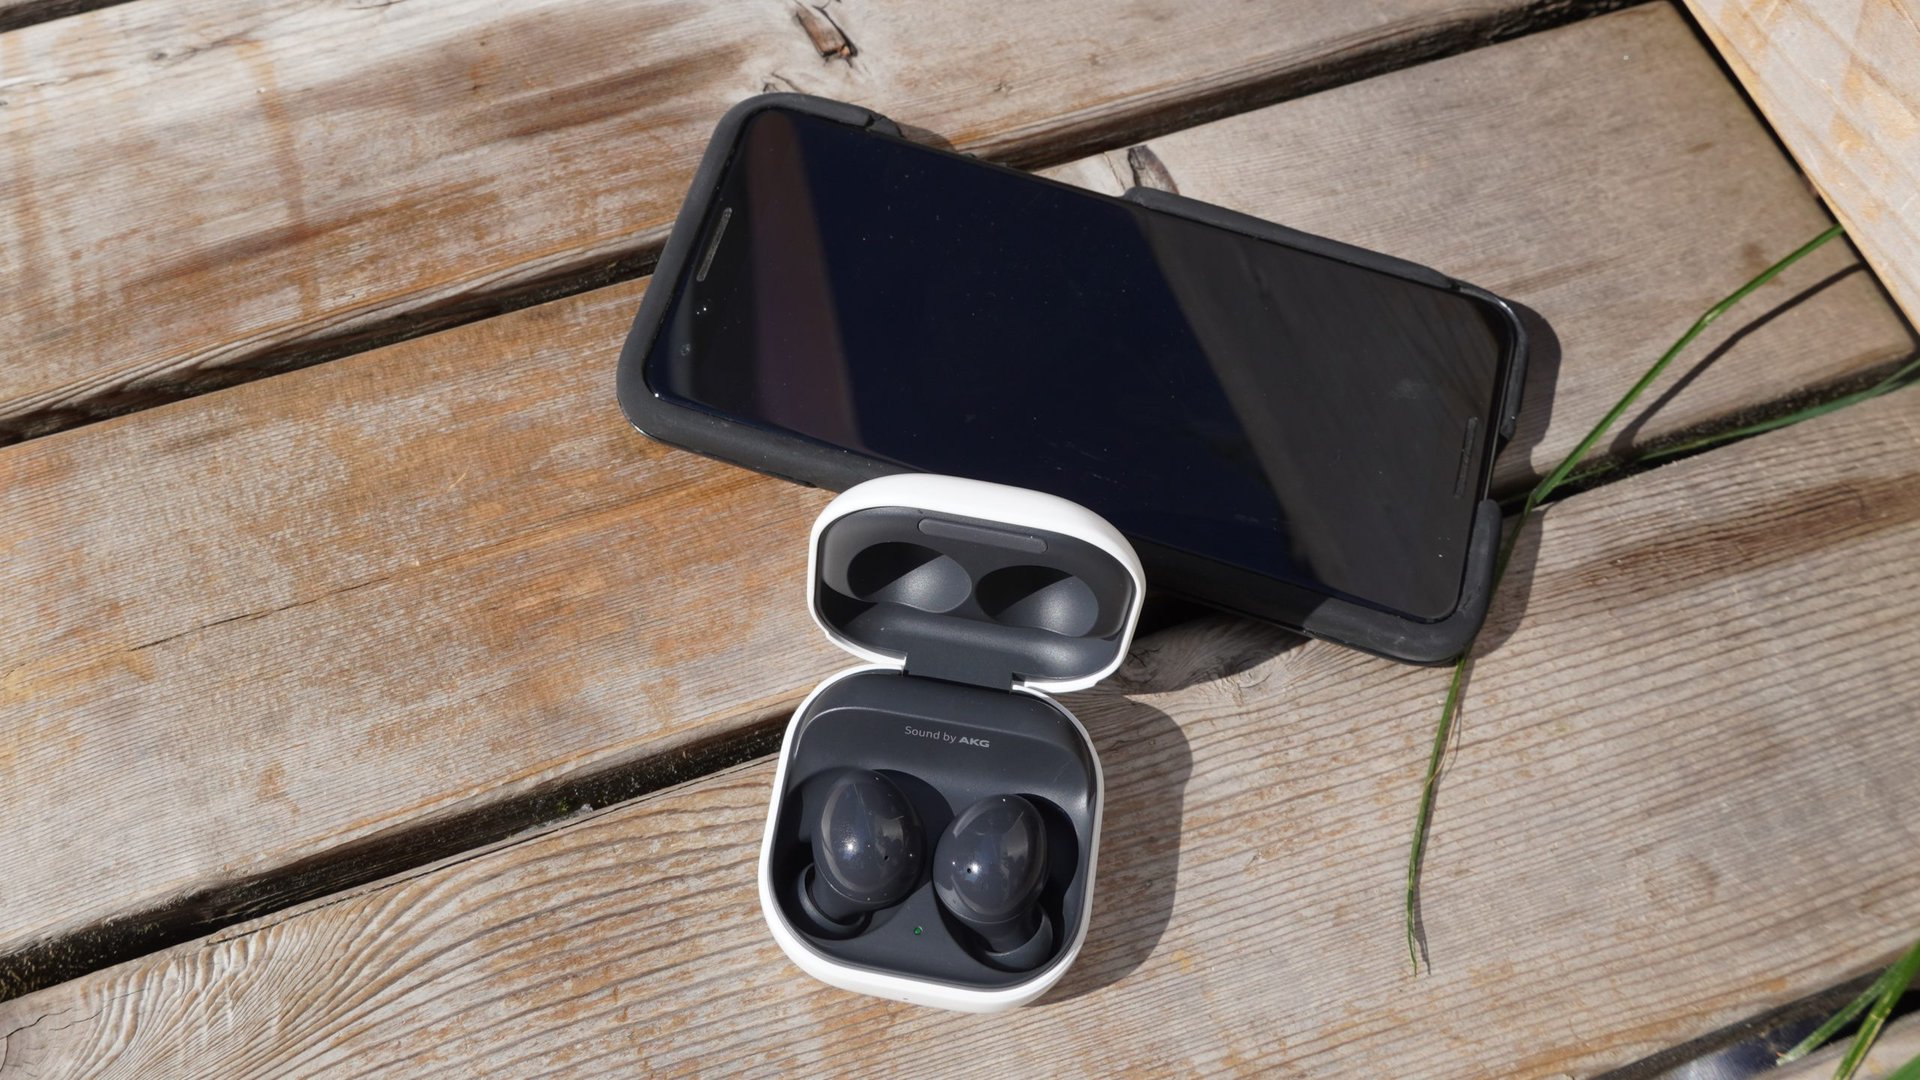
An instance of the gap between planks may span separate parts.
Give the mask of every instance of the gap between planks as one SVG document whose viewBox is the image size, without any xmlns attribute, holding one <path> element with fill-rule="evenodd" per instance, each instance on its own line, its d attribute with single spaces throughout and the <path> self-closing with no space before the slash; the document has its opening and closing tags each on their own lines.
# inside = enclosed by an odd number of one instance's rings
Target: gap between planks
<svg viewBox="0 0 1920 1080">
<path fill-rule="evenodd" d="M 97 10 L 131 0 L 0 0 L 0 33 L 16 30 L 30 25 Z"/>
<path fill-rule="evenodd" d="M 428 830 L 707 737 L 731 723 L 760 724 L 841 661 L 793 605 L 768 602 L 801 587 L 805 523 L 825 497 L 651 445 L 625 427 L 611 401 L 609 369 L 641 285 L 629 282 L 315 369 L 0 451 L 0 731 L 13 777 L 4 812 L 48 847 L 0 851 L 0 950 L 15 990 L 76 973 L 393 865 L 327 876 L 339 855 Z M 1771 261 L 1826 220 L 1670 7 L 1645 6 L 1152 140 L 1147 151 L 1186 193 L 1451 268 L 1537 308 L 1559 330 L 1558 373 L 1538 363 L 1520 438 L 1499 467 L 1503 491 L 1530 480 L 1533 460 L 1560 454 L 1684 324 L 1752 271 L 1726 262 L 1726 237 L 1753 236 L 1740 260 Z M 1885 365 L 1911 348 L 1903 326 L 1839 249 L 1820 253 L 1704 343 L 1739 343 L 1648 422 L 1641 435 L 1660 436 Z M 1116 185 L 1135 165 L 1112 154 L 1055 171 L 1089 186 Z M 111 784 L 117 798 L 90 810 L 88 842 L 71 844 L 72 792 Z M 1532 152 L 1505 158 L 1487 152 L 1486 131 Z"/>
<path fill-rule="evenodd" d="M 1911 1014 L 1889 1023 L 1863 1060 L 1854 1080 L 1883 1080 L 1905 1064 L 1920 1059 L 1920 1016 Z M 1837 1043 L 1768 1075 L 1768 1080 L 1828 1080 L 1834 1075 L 1836 1066 L 1851 1044 L 1850 1032 Z"/>
<path fill-rule="evenodd" d="M 1146 641 L 1112 684 L 1068 698 L 1100 748 L 1110 789 L 1093 928 L 1075 971 L 1039 1006 L 975 1018 L 850 996 L 806 980 L 783 959 L 761 926 L 752 877 L 772 768 L 764 760 L 1 1005 L 8 1058 L 42 1076 L 171 1073 L 188 1064 L 228 1074 L 338 1074 L 423 1067 L 517 1075 L 539 1066 L 576 1074 L 755 1067 L 786 1072 L 924 1067 L 965 1075 L 1110 1075 L 1129 1068 L 1294 1075 L 1585 1076 L 1879 964 L 1909 943 L 1920 900 L 1904 779 L 1920 751 L 1908 705 L 1920 691 L 1919 638 L 1891 632 L 1920 600 L 1919 391 L 1912 389 L 1557 503 L 1522 550 L 1472 678 L 1460 747 L 1443 781 L 1425 894 L 1433 971 L 1409 982 L 1396 917 L 1409 811 L 1436 696 L 1431 678 L 1237 620 L 1207 619 Z"/>
<path fill-rule="evenodd" d="M 0 958 L 0 1000 L 201 936 L 247 920 L 492 845 L 600 808 L 631 800 L 766 755 L 775 749 L 795 701 L 759 714 L 711 718 L 719 732 L 678 746 L 663 747 L 638 760 L 603 762 L 517 794 L 353 841 L 305 859 L 237 880 L 221 882 L 144 911 L 83 928 L 65 937 Z"/>
<path fill-rule="evenodd" d="M 1714 1077 L 1722 1071 L 1742 1077 L 1756 1065 L 1776 1059 L 1849 1003 L 1878 978 L 1880 971 L 1874 970 L 1780 1007 L 1741 1020 L 1734 1024 L 1667 1049 L 1600 1076 L 1595 1080 L 1683 1080 L 1695 1076 Z M 1873 1080 L 1873 1073 L 1866 1073 L 1858 1080 Z"/>
</svg>

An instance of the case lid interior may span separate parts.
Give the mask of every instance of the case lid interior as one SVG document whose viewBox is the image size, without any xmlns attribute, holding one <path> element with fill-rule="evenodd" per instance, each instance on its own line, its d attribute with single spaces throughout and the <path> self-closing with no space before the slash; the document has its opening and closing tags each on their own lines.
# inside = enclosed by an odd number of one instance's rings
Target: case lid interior
<svg viewBox="0 0 1920 1080">
<path fill-rule="evenodd" d="M 1022 489 L 950 477 L 904 474 L 868 481 L 841 495 L 823 511 L 814 526 L 810 559 L 810 608 L 828 637 L 857 656 L 902 666 L 908 673 L 980 685 L 1062 691 L 1088 687 L 1117 668 L 1126 655 L 1144 594 L 1144 577 L 1132 548 L 1110 524 L 1074 502 Z"/>
</svg>

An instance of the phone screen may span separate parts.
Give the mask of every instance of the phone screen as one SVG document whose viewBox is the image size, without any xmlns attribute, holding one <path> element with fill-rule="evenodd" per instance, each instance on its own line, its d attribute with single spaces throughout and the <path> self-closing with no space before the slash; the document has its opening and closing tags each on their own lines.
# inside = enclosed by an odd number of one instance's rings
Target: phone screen
<svg viewBox="0 0 1920 1080">
<path fill-rule="evenodd" d="M 1491 427 L 1506 340 L 1492 306 L 1454 292 L 807 115 L 767 109 L 749 119 L 727 163 L 683 281 L 646 359 L 646 383 L 666 400 L 872 456 L 901 466 L 1034 488 L 1086 504 L 1136 540 L 1422 620 L 1445 617 L 1457 603 L 1474 512 L 1495 449 Z"/>
</svg>

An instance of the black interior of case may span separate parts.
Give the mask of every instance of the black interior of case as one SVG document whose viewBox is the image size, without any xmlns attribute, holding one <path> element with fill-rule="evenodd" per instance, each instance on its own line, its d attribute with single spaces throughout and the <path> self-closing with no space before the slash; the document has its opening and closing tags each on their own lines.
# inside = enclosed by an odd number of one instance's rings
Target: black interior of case
<svg viewBox="0 0 1920 1080">
<path fill-rule="evenodd" d="M 991 989 L 1025 983 L 1054 964 L 1080 932 L 1099 793 L 1094 752 L 1068 714 L 1050 699 L 1009 690 L 1014 678 L 1065 679 L 1102 671 L 1121 647 L 1135 587 L 1129 572 L 1110 554 L 1078 538 L 900 506 L 854 512 L 829 524 L 819 539 L 814 586 L 821 619 L 849 641 L 904 659 L 905 671 L 875 670 L 842 678 L 822 690 L 795 722 L 769 859 L 770 887 L 789 925 L 816 949 L 842 963 L 954 985 Z M 929 865 L 939 836 L 959 812 L 984 797 L 1017 793 L 1032 802 L 1045 820 L 1049 870 L 1039 904 L 1054 926 L 1054 952 L 1029 968 L 1005 971 L 937 903 L 927 870 L 905 902 L 873 914 L 863 932 L 845 938 L 812 922 L 799 898 L 822 801 L 834 775 L 847 768 L 876 770 L 892 778 L 914 804 L 925 830 Z"/>
<path fill-rule="evenodd" d="M 899 507 L 855 511 L 833 522 L 822 534 L 817 559 L 817 608 L 827 624 L 848 640 L 903 660 L 906 672 L 1006 689 L 1015 680 L 1059 680 L 1099 671 L 1113 659 L 1134 596 L 1130 574 L 1112 555 L 1079 538 Z"/>
<path fill-rule="evenodd" d="M 770 884 L 789 925 L 819 951 L 841 962 L 937 982 L 990 989 L 1023 983 L 1052 965 L 1078 933 L 1087 882 L 1096 788 L 1093 752 L 1058 706 L 1040 697 L 873 670 L 841 679 L 817 696 L 793 739 L 769 863 Z M 811 921 L 799 899 L 803 876 L 812 859 L 812 824 L 818 819 L 827 783 L 844 767 L 876 770 L 895 782 L 913 803 L 926 833 L 929 866 L 937 839 L 960 811 L 979 799 L 1001 794 L 1023 795 L 1040 811 L 1047 829 L 1049 871 L 1039 904 L 1055 926 L 1054 953 L 1028 970 L 1004 971 L 988 961 L 938 903 L 927 871 L 904 903 L 874 913 L 863 932 L 840 940 Z"/>
</svg>

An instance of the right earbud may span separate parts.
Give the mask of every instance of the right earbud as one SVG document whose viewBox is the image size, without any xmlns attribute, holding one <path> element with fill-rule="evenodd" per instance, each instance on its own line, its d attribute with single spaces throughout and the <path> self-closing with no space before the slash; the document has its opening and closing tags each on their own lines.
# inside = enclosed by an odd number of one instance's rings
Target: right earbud
<svg viewBox="0 0 1920 1080">
<path fill-rule="evenodd" d="M 1040 908 L 1039 897 L 1045 884 L 1048 856 L 1045 823 L 1035 805 L 1019 795 L 996 795 L 977 801 L 959 814 L 937 842 L 932 879 L 938 899 L 947 911 L 983 941 L 990 959 L 1004 967 L 1018 970 L 1035 966 L 1052 953 L 1053 933 L 1051 921 Z"/>
<path fill-rule="evenodd" d="M 832 929 L 857 933 L 867 913 L 899 903 L 908 896 L 921 879 L 926 840 L 919 814 L 899 787 L 885 776 L 873 770 L 847 770 L 835 777 L 827 788 L 813 833 L 814 864 L 803 876 L 802 893 L 811 913 Z"/>
</svg>

